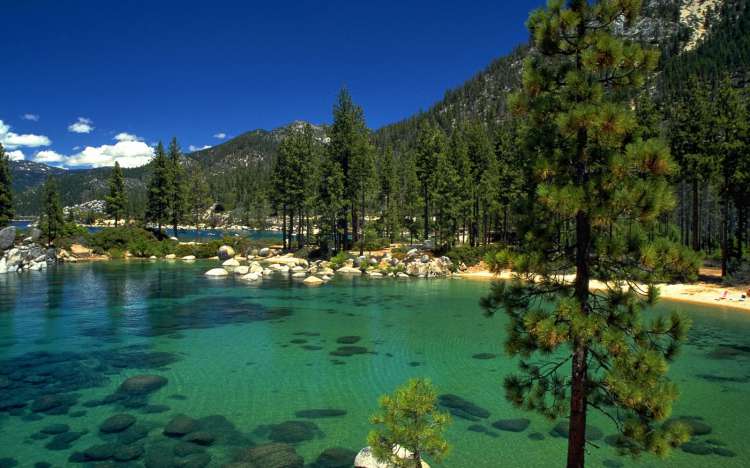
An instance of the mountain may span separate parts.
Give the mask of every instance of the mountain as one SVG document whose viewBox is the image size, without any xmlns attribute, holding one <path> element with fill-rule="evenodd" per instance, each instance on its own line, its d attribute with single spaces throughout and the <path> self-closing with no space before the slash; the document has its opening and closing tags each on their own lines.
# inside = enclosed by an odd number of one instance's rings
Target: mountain
<svg viewBox="0 0 750 468">
<path fill-rule="evenodd" d="M 11 161 L 17 212 L 19 216 L 37 215 L 41 207 L 41 186 L 48 175 L 54 176 L 58 179 L 62 201 L 65 206 L 78 205 L 94 199 L 103 199 L 108 190 L 108 178 L 112 168 L 101 168 L 66 170 L 30 161 Z M 263 173 L 269 169 L 278 147 L 283 138 L 291 132 L 301 129 L 307 122 L 296 121 L 290 124 L 270 131 L 261 129 L 247 132 L 211 148 L 185 154 L 184 163 L 187 167 L 200 166 L 208 176 L 212 185 L 221 191 L 221 182 L 228 173 L 241 169 L 253 172 Z M 130 197 L 136 205 L 144 201 L 147 182 L 151 174 L 151 164 L 140 167 L 123 169 L 126 187 Z M 312 125 L 315 134 L 321 141 L 325 139 L 325 127 Z"/>
<path fill-rule="evenodd" d="M 57 168 L 31 161 L 21 160 L 19 161 L 11 161 L 10 165 L 12 177 L 12 187 L 15 192 L 22 192 L 28 188 L 42 184 L 49 175 L 58 176 L 67 172 L 63 169 Z"/>
<path fill-rule="evenodd" d="M 661 90 L 666 91 L 677 88 L 691 73 L 714 77 L 723 72 L 746 74 L 750 63 L 750 0 L 650 0 L 644 2 L 643 13 L 634 28 L 635 39 L 659 48 L 662 53 L 662 73 L 657 75 L 657 84 Z M 427 110 L 378 130 L 375 135 L 379 146 L 408 147 L 414 142 L 418 127 L 424 120 L 432 120 L 446 130 L 450 130 L 459 122 L 477 119 L 492 128 L 506 118 L 505 100 L 508 92 L 520 88 L 522 64 L 529 51 L 528 46 L 522 45 L 504 57 L 495 60 L 486 68 L 458 88 L 446 92 L 445 97 Z"/>
</svg>

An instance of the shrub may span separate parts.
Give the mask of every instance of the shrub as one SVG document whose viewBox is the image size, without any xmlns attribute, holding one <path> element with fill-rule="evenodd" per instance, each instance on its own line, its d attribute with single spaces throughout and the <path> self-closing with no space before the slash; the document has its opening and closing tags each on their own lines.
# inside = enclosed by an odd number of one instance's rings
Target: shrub
<svg viewBox="0 0 750 468">
<path fill-rule="evenodd" d="M 340 252 L 330 259 L 330 267 L 335 270 L 339 268 L 344 265 L 344 263 L 351 257 L 345 252 Z"/>
<path fill-rule="evenodd" d="M 677 242 L 671 241 L 666 239 L 660 238 L 648 245 L 644 250 L 642 261 L 646 266 L 653 269 L 657 281 L 664 282 L 691 282 L 697 280 L 699 269 L 703 262 L 703 258 L 701 254 Z"/>
</svg>

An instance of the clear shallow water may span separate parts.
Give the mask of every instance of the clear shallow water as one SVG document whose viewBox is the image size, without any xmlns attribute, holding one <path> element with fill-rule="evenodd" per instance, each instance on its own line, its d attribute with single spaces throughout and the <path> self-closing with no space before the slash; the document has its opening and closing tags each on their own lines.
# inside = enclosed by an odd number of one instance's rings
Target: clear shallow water
<svg viewBox="0 0 750 468">
<path fill-rule="evenodd" d="M 13 457 L 24 467 L 43 460 L 64 467 L 71 453 L 117 439 L 117 435 L 100 435 L 100 423 L 115 413 L 130 413 L 149 434 L 138 442 L 153 454 L 173 453 L 178 442 L 161 434 L 166 424 L 179 413 L 203 420 L 202 427 L 220 437 L 208 450 L 213 467 L 229 461 L 238 448 L 275 439 L 305 439 L 292 445 L 310 464 L 328 447 L 362 448 L 369 428 L 368 417 L 375 409 L 378 396 L 417 375 L 431 378 L 441 393 L 453 393 L 490 412 L 490 416 L 472 422 L 456 416 L 448 436 L 454 451 L 441 467 L 563 466 L 565 441 L 548 434 L 555 424 L 512 408 L 503 398 L 502 379 L 516 364 L 502 354 L 505 317 L 483 318 L 476 302 L 489 285 L 465 280 L 391 280 L 339 279 L 319 289 L 280 279 L 251 287 L 233 279 L 204 278 L 208 263 L 110 262 L 59 266 L 49 271 L 0 276 L 0 401 L 27 405 L 0 410 L 0 458 Z M 750 464 L 750 448 L 745 444 L 750 390 L 750 316 L 735 311 L 663 302 L 660 311 L 678 306 L 695 320 L 689 343 L 671 371 L 683 394 L 674 411 L 676 415 L 701 417 L 713 432 L 696 440 L 716 439 L 737 455 L 733 458 L 677 452 L 665 462 L 645 455 L 638 463 L 620 458 L 603 440 L 591 448 L 587 466 L 709 466 L 738 467 Z M 127 377 L 144 374 L 164 376 L 169 383 L 145 397 L 100 401 L 113 394 Z M 55 436 L 38 435 L 40 430 L 62 422 L 73 432 L 89 431 L 68 444 L 51 444 Z M 528 417 L 532 425 L 520 433 L 495 430 L 490 424 L 498 419 Z M 314 409 L 344 410 L 344 415 L 311 419 L 294 413 Z M 590 421 L 606 435 L 614 431 L 605 419 L 593 414 Z M 343 348 L 367 354 L 331 355 L 343 346 L 359 346 L 365 349 Z M 359 336 L 357 343 L 337 343 L 337 338 Z M 493 435 L 468 430 L 471 425 L 481 425 Z M 479 353 L 497 354 L 493 359 L 473 359 Z M 45 412 L 34 412 L 46 404 L 58 404 Z M 530 433 L 544 434 L 544 440 L 530 440 Z M 306 422 L 273 427 L 288 420 Z M 56 395 L 60 401 L 44 400 L 46 394 Z"/>
</svg>

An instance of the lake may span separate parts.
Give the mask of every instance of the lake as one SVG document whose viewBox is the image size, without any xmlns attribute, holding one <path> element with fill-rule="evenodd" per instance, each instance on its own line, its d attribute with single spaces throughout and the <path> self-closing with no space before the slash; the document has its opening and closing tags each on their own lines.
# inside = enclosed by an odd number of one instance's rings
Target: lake
<svg viewBox="0 0 750 468">
<path fill-rule="evenodd" d="M 53 266 L 46 272 L 0 275 L 0 460 L 0 466 L 32 466 L 39 461 L 62 467 L 85 451 L 92 457 L 134 459 L 129 466 L 166 466 L 178 462 L 191 466 L 222 466 L 247 447 L 272 441 L 287 443 L 312 466 L 337 466 L 328 462 L 312 465 L 325 450 L 336 446 L 356 452 L 364 445 L 378 397 L 413 377 L 428 376 L 442 394 L 453 394 L 454 417 L 447 437 L 454 450 L 440 467 L 531 467 L 564 466 L 566 441 L 552 434 L 555 423 L 515 409 L 503 399 L 502 380 L 517 364 L 503 353 L 505 317 L 483 318 L 477 300 L 487 291 L 488 283 L 457 279 L 401 280 L 338 277 L 323 287 L 311 288 L 283 277 L 249 285 L 234 279 L 209 279 L 202 275 L 213 263 L 114 261 Z M 644 455 L 637 463 L 621 457 L 601 438 L 589 450 L 587 466 L 737 467 L 750 465 L 746 431 L 750 394 L 750 316 L 732 310 L 664 302 L 654 313 L 680 308 L 695 321 L 687 345 L 669 373 L 682 390 L 673 414 L 694 417 L 709 434 L 695 437 L 696 447 L 711 454 L 697 455 L 678 450 L 667 461 Z M 521 432 L 499 431 L 491 423 L 507 418 L 528 418 L 531 424 Z M 594 413 L 589 420 L 605 436 L 614 433 L 612 424 Z M 346 456 L 347 450 L 326 452 Z M 153 377 L 127 380 L 140 374 Z"/>
</svg>

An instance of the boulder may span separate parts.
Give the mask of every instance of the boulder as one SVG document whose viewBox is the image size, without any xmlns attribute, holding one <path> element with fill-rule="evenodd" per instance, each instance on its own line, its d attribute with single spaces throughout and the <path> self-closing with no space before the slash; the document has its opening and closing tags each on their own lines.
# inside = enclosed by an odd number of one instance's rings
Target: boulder
<svg viewBox="0 0 750 468">
<path fill-rule="evenodd" d="M 99 430 L 103 433 L 118 433 L 123 431 L 134 424 L 137 420 L 132 415 L 126 414 L 116 414 L 106 419 L 100 426 Z"/>
<path fill-rule="evenodd" d="M 15 240 L 16 234 L 16 226 L 9 226 L 0 230 L 0 251 L 6 250 L 13 246 Z"/>
<path fill-rule="evenodd" d="M 240 266 L 240 265 L 239 261 L 233 258 L 229 258 L 231 259 L 225 260 L 222 264 L 222 266 L 226 268 L 235 268 Z"/>
<path fill-rule="evenodd" d="M 298 279 L 302 279 L 306 278 L 307 274 L 307 273 L 303 271 L 299 271 L 292 274 L 292 278 Z"/>
<path fill-rule="evenodd" d="M 167 384 L 167 379 L 164 377 L 156 375 L 136 375 L 125 380 L 118 389 L 118 393 L 123 393 L 131 395 L 142 395 L 154 392 L 155 391 Z"/>
<path fill-rule="evenodd" d="M 349 266 L 344 266 L 335 271 L 337 272 L 335 273 L 344 274 L 348 274 L 359 275 L 362 273 L 360 269 L 355 267 Z"/>
<path fill-rule="evenodd" d="M 256 281 L 258 280 L 262 277 L 257 273 L 250 272 L 242 276 L 241 277 L 240 279 L 244 281 Z"/>
<path fill-rule="evenodd" d="M 91 255 L 92 251 L 91 249 L 87 248 L 82 245 L 78 244 L 72 244 L 70 248 L 70 250 L 73 256 L 78 257 L 87 257 Z"/>
<path fill-rule="evenodd" d="M 270 249 L 266 247 L 264 247 L 259 250 L 257 254 L 258 255 L 262 257 L 268 257 L 270 254 Z"/>
<path fill-rule="evenodd" d="M 41 237 L 42 231 L 39 229 L 35 227 L 29 229 L 28 234 L 29 232 L 29 236 L 34 242 L 36 241 Z"/>
<path fill-rule="evenodd" d="M 186 261 L 192 261 L 196 260 L 196 257 L 193 255 L 189 255 L 182 257 L 181 260 Z"/>
<path fill-rule="evenodd" d="M 354 466 L 358 468 L 393 468 L 393 464 L 386 462 L 381 462 L 376 459 L 372 450 L 369 446 L 362 449 L 355 458 L 354 462 Z M 393 449 L 394 455 L 403 460 L 412 457 L 412 453 L 408 450 L 396 444 Z M 424 468 L 430 468 L 430 465 L 425 461 L 421 459 L 421 466 Z"/>
<path fill-rule="evenodd" d="M 415 256 L 417 255 L 419 251 L 415 248 L 411 248 L 406 254 L 407 257 Z"/>
<path fill-rule="evenodd" d="M 315 276 L 310 276 L 306 278 L 305 278 L 303 282 L 305 284 L 309 286 L 313 286 L 323 284 L 324 282 L 325 281 Z"/>
<path fill-rule="evenodd" d="M 218 256 L 220 260 L 224 261 L 234 257 L 235 256 L 235 252 L 233 248 L 232 247 L 227 245 L 222 245 L 218 250 Z"/>
<path fill-rule="evenodd" d="M 225 277 L 228 275 L 228 271 L 223 268 L 214 268 L 204 273 L 205 276 L 214 277 Z"/>
<path fill-rule="evenodd" d="M 165 254 L 165 259 L 171 260 L 176 259 L 176 254 L 167 254 L 166 256 Z"/>
<path fill-rule="evenodd" d="M 376 271 L 367 271 L 366 274 L 368 277 L 377 278 L 382 278 L 383 276 L 384 275 L 380 272 Z"/>
<path fill-rule="evenodd" d="M 198 426 L 197 421 L 194 419 L 184 415 L 177 415 L 168 423 L 163 432 L 166 435 L 170 437 L 181 437 L 197 430 Z"/>
<path fill-rule="evenodd" d="M 249 267 L 247 266 L 236 266 L 238 267 L 234 268 L 234 273 L 238 275 L 245 275 L 249 273 Z"/>
</svg>

